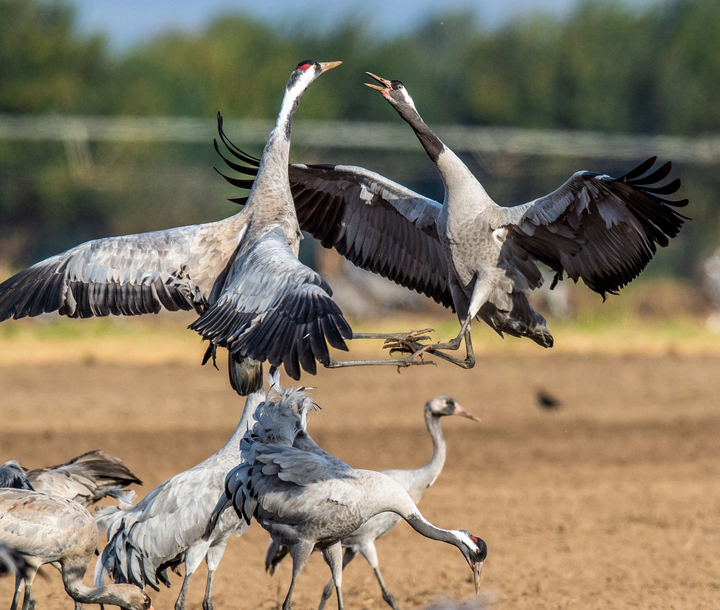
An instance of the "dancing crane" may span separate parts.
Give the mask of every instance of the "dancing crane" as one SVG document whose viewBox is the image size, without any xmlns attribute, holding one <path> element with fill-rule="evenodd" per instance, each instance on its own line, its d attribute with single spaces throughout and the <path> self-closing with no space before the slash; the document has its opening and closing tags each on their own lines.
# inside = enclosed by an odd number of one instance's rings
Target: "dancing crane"
<svg viewBox="0 0 720 610">
<path fill-rule="evenodd" d="M 590 289 L 604 296 L 615 293 L 637 276 L 652 258 L 658 246 L 664 247 L 678 234 L 685 217 L 672 208 L 685 206 L 688 200 L 670 201 L 664 198 L 680 189 L 680 179 L 658 186 L 671 172 L 671 162 L 648 174 L 656 159 L 652 157 L 619 178 L 580 170 L 554 192 L 523 205 L 508 207 L 497 206 L 460 158 L 444 145 L 423 121 L 404 85 L 399 81 L 389 81 L 368 73 L 383 86 L 373 85 L 412 128 L 441 175 L 445 189 L 444 203 L 428 199 L 374 172 L 354 166 L 292 164 L 288 172 L 300 227 L 356 265 L 428 296 L 456 312 L 461 325 L 460 333 L 450 342 L 424 345 L 411 336 L 397 338 L 394 347 L 418 354 L 426 352 L 468 369 L 475 363 L 470 334 L 471 319 L 480 318 L 500 334 L 529 338 L 544 347 L 552 347 L 553 339 L 542 316 L 531 308 L 525 291 L 541 286 L 543 279 L 536 262 L 547 264 L 555 273 L 552 287 L 566 274 L 575 281 L 581 278 Z M 256 162 L 245 157 L 246 166 L 226 160 L 232 169 L 252 176 Z M 457 350 L 465 339 L 467 355 L 462 360 L 442 350 Z M 244 154 L 221 134 L 233 156 Z"/>
<path fill-rule="evenodd" d="M 232 217 L 213 223 L 90 241 L 31 266 L 0 284 L 0 321 L 56 311 L 64 316 L 85 318 L 93 316 L 132 315 L 194 309 L 201 316 L 190 326 L 210 342 L 204 361 L 214 358 L 217 346 L 229 349 L 229 374 L 233 389 L 245 396 L 263 385 L 259 364 L 266 360 L 277 367 L 284 363 L 286 372 L 295 380 L 300 378 L 300 367 L 314 375 L 317 361 L 327 367 L 336 361 L 329 356 L 328 346 L 347 351 L 345 340 L 353 338 L 352 330 L 331 298 L 332 291 L 324 280 L 297 260 L 301 234 L 288 182 L 288 164 L 292 123 L 299 102 L 306 89 L 320 75 L 342 63 L 303 61 L 293 70 L 286 87 L 277 121 L 253 174 L 255 178 L 242 183 L 251 189 L 242 211 Z M 346 362 L 335 366 L 353 366 L 359 364 L 413 364 L 415 359 Z"/>
</svg>

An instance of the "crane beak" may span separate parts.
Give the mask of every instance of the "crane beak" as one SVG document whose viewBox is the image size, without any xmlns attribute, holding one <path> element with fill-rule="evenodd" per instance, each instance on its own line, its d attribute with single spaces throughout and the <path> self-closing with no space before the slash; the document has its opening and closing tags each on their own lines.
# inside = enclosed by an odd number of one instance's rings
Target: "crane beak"
<svg viewBox="0 0 720 610">
<path fill-rule="evenodd" d="M 342 64 L 342 61 L 336 61 L 334 62 L 323 62 L 325 63 L 319 62 L 319 64 L 321 69 L 321 73 L 323 73 L 338 66 Z"/>
<path fill-rule="evenodd" d="M 391 82 L 373 74 L 367 71 L 366 74 L 377 81 L 383 85 L 383 88 L 376 85 L 372 84 L 365 83 L 365 85 L 371 88 L 381 92 L 389 91 L 392 87 Z"/>
<path fill-rule="evenodd" d="M 482 561 L 477 563 L 473 565 L 473 572 L 475 588 L 476 595 L 480 594 L 479 593 L 480 587 L 480 580 L 482 569 L 483 563 Z"/>
<path fill-rule="evenodd" d="M 468 412 L 462 407 L 456 403 L 455 408 L 453 415 L 461 416 L 472 420 L 477 422 L 481 422 L 481 419 L 473 415 Z"/>
</svg>

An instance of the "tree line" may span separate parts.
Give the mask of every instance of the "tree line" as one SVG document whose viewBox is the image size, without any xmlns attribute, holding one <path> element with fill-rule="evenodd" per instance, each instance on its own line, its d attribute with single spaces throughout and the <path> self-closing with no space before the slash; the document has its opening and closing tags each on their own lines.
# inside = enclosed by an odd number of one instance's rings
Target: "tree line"
<svg viewBox="0 0 720 610">
<path fill-rule="evenodd" d="M 106 115 L 214 116 L 219 109 L 228 117 L 274 117 L 289 72 L 300 59 L 343 60 L 344 66 L 313 86 L 313 95 L 304 100 L 297 118 L 393 121 L 398 118 L 376 95 L 362 87 L 365 70 L 406 83 L 428 124 L 447 123 L 693 136 L 714 131 L 720 123 L 720 3 L 715 0 L 663 0 L 638 9 L 619 1 L 585 1 L 563 19 L 539 13 L 494 29 L 483 28 L 472 13 L 453 13 L 431 19 L 405 35 L 378 36 L 369 22 L 354 18 L 328 31 L 267 24 L 239 14 L 218 18 L 199 33 L 171 32 L 118 55 L 111 53 L 103 35 L 79 35 L 73 7 L 60 1 L 2 0 L 0 4 L 0 113 L 60 113 Z M 26 262 L 9 244 L 9 234 L 25 228 L 29 240 L 38 240 L 48 222 L 68 228 L 90 223 L 87 233 L 117 230 L 120 204 L 107 195 L 72 183 L 65 169 L 62 145 L 34 145 L 0 142 L 0 258 L 9 263 Z M 696 172 L 695 196 L 700 198 L 703 244 L 717 238 L 718 217 L 713 197 L 719 187 L 709 172 Z M 147 145 L 138 154 L 151 156 L 161 150 Z M 185 151 L 180 158 L 199 156 Z"/>
</svg>

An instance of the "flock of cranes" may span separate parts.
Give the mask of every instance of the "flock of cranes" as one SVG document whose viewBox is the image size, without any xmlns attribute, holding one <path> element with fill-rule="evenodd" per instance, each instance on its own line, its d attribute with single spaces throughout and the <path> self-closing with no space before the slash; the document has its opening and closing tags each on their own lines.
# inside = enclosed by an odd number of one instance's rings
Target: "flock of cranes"
<svg viewBox="0 0 720 610">
<path fill-rule="evenodd" d="M 575 174 L 555 192 L 517 207 L 497 206 L 462 161 L 423 122 L 404 84 L 367 73 L 380 85 L 371 84 L 411 127 L 441 175 L 445 190 L 444 202 L 435 202 L 369 170 L 353 166 L 289 164 L 291 126 L 300 99 L 313 80 L 342 62 L 303 61 L 291 72 L 275 127 L 259 160 L 230 142 L 218 114 L 219 135 L 230 156 L 221 155 L 229 167 L 245 177 L 225 179 L 250 193 L 235 200 L 245 205 L 238 214 L 219 222 L 91 241 L 33 265 L 0 284 L 0 321 L 51 312 L 72 317 L 130 315 L 194 309 L 199 317 L 189 326 L 209 342 L 204 362 L 215 357 L 218 346 L 228 350 L 230 385 L 247 400 L 235 433 L 219 451 L 200 464 L 163 482 L 135 505 L 128 485 L 141 482 L 118 459 L 93 451 L 59 467 L 27 472 L 15 461 L 0 467 L 0 534 L 0 572 L 17 575 L 12 610 L 16 610 L 24 587 L 22 610 L 33 610 L 32 581 L 40 565 L 49 563 L 61 570 L 65 589 L 76 603 L 114 604 L 129 610 L 148 610 L 152 604 L 143 590 L 169 584 L 167 572 L 184 564 L 185 576 L 174 609 L 183 610 L 191 576 L 204 559 L 209 569 L 202 609 L 212 610 L 213 578 L 231 533 L 242 534 L 254 519 L 271 535 L 265 566 L 271 573 L 286 554 L 292 557 L 292 578 L 282 609 L 289 610 L 296 580 L 313 550 L 321 551 L 333 577 L 322 593 L 321 610 L 334 589 L 342 610 L 342 570 L 359 552 L 372 565 L 386 603 L 399 610 L 380 573 L 375 543 L 402 518 L 423 536 L 457 546 L 472 571 L 477 592 L 487 551 L 485 541 L 464 530 L 443 530 L 426 521 L 416 504 L 441 473 L 446 455 L 439 418 L 454 415 L 477 420 L 448 396 L 439 396 L 425 404 L 425 421 L 434 447 L 432 461 L 421 469 L 378 472 L 356 469 L 318 447 L 307 431 L 307 414 L 317 407 L 304 390 L 280 386 L 279 366 L 294 380 L 323 366 L 420 365 L 430 356 L 470 369 L 475 363 L 470 333 L 472 319 L 481 319 L 500 334 L 529 338 L 545 348 L 554 344 L 544 318 L 529 305 L 526 291 L 542 285 L 538 261 L 552 268 L 555 285 L 565 274 L 605 297 L 635 279 L 660 247 L 679 232 L 685 218 L 675 209 L 688 203 L 665 198 L 679 190 L 679 178 L 659 186 L 670 173 L 670 162 L 653 171 L 654 157 L 619 178 L 583 171 Z M 361 267 L 454 309 L 461 327 L 452 341 L 432 343 L 420 332 L 354 334 L 323 278 L 296 258 L 303 230 Z M 337 360 L 328 347 L 347 351 L 350 340 L 384 338 L 391 357 L 366 360 Z M 98 556 L 93 589 L 82 581 L 97 546 L 98 526 L 107 531 L 107 543 Z M 117 499 L 117 505 L 102 508 L 92 517 L 86 507 L 107 495 Z M 268 391 L 263 380 L 264 362 L 271 366 Z M 465 342 L 465 358 L 453 355 Z M 104 585 L 105 573 L 116 583 Z"/>
</svg>

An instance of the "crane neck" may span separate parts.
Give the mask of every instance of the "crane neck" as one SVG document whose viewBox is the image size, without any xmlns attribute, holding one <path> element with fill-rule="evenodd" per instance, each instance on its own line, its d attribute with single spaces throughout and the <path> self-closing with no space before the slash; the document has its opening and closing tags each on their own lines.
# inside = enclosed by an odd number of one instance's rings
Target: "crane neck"
<svg viewBox="0 0 720 610">
<path fill-rule="evenodd" d="M 240 441 L 244 435 L 254 424 L 254 415 L 259 405 L 263 403 L 266 395 L 262 385 L 258 390 L 247 396 L 244 408 L 239 422 L 232 436 L 225 445 L 222 450 L 230 449 L 239 452 L 239 447 Z"/>
<path fill-rule="evenodd" d="M 429 407 L 426 405 L 424 413 L 425 423 L 433 444 L 433 454 L 431 459 L 427 465 L 422 468 L 418 469 L 418 486 L 423 490 L 433 485 L 436 480 L 442 471 L 445 463 L 447 451 L 445 442 L 440 422 L 441 416 L 432 413 Z"/>
<path fill-rule="evenodd" d="M 437 135 L 427 126 L 415 108 L 409 104 L 403 104 L 395 107 L 399 114 L 411 127 L 430 158 L 436 166 L 439 172 L 445 188 L 445 203 L 452 206 L 456 202 L 471 202 L 475 205 L 481 204 L 494 205 L 492 201 L 480 183 L 461 159 L 439 139 Z"/>
<path fill-rule="evenodd" d="M 283 185 L 289 198 L 291 197 L 289 188 L 288 171 L 291 134 L 293 121 L 299 102 L 310 82 L 291 79 L 286 88 L 279 113 L 274 127 L 270 134 L 262 155 L 258 172 L 247 204 L 252 202 L 254 192 L 269 188 L 274 191 Z"/>
<path fill-rule="evenodd" d="M 393 490 L 385 495 L 386 502 L 383 508 L 380 512 L 394 512 L 403 518 L 415 531 L 428 538 L 452 544 L 460 548 L 462 544 L 461 538 L 455 530 L 444 530 L 433 525 L 422 516 L 409 494 L 398 484 L 393 481 Z"/>
<path fill-rule="evenodd" d="M 82 580 L 82 575 L 78 575 L 77 570 L 63 566 L 62 574 L 63 582 L 67 593 L 77 602 L 84 604 L 104 604 L 118 606 L 125 609 L 143 607 L 140 597 L 142 593 L 138 588 L 130 584 L 113 584 L 96 588 L 88 587 Z"/>
</svg>

